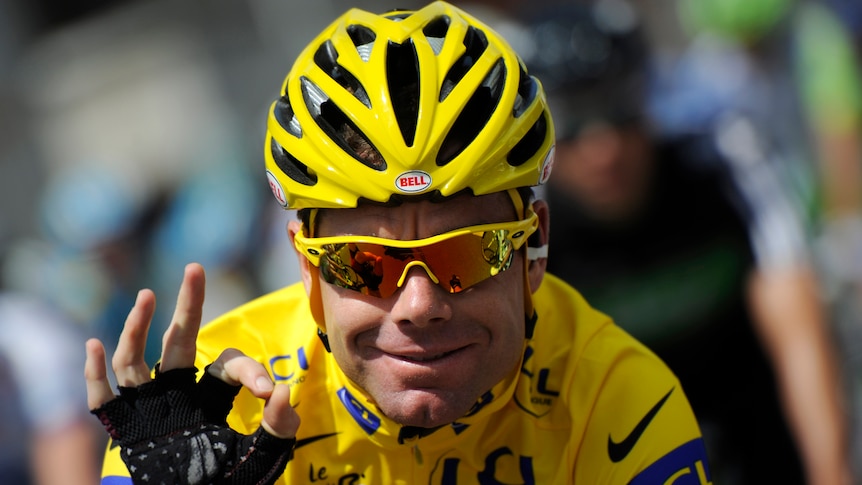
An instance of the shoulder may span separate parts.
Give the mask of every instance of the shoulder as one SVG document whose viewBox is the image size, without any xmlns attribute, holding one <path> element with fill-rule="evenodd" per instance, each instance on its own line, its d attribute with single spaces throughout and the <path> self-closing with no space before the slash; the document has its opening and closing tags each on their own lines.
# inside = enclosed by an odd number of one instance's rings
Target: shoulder
<svg viewBox="0 0 862 485">
<path fill-rule="evenodd" d="M 538 318 L 534 336 L 529 342 L 528 358 L 523 364 L 530 374 L 544 374 L 546 385 L 553 383 L 560 392 L 560 399 L 572 401 L 571 406 L 592 406 L 588 401 L 622 392 L 628 392 L 626 399 L 632 399 L 638 388 L 636 384 L 646 382 L 652 388 L 667 390 L 679 384 L 675 375 L 652 351 L 621 328 L 607 315 L 592 307 L 578 291 L 553 275 L 546 275 L 545 281 L 534 295 Z"/>
<path fill-rule="evenodd" d="M 324 351 L 316 333 L 316 326 L 310 312 L 308 300 L 303 285 L 299 283 L 264 295 L 234 309 L 206 324 L 200 331 L 197 343 L 196 366 L 200 372 L 226 349 L 234 348 L 263 365 L 277 384 L 292 386 L 291 398 L 294 402 L 302 394 L 296 384 L 304 381 L 310 367 L 319 373 L 323 371 Z M 242 433 L 250 434 L 259 426 L 264 402 L 243 388 L 236 397 L 228 422 L 232 428 Z M 319 389 L 313 386 L 326 386 L 326 378 L 308 379 L 310 384 L 303 387 L 304 391 Z"/>
<path fill-rule="evenodd" d="M 531 404 L 533 414 L 539 414 L 546 403 L 545 414 L 559 423 L 565 414 L 573 436 L 577 437 L 576 462 L 592 465 L 577 467 L 577 481 L 592 482 L 600 476 L 614 476 L 624 483 L 634 478 L 651 483 L 664 482 L 672 473 L 688 469 L 690 474 L 707 465 L 699 427 L 684 391 L 675 375 L 654 353 L 619 327 L 607 316 L 591 307 L 577 291 L 551 275 L 536 294 L 540 318 L 531 344 L 535 349 L 524 362 L 525 376 L 531 377 L 532 400 L 521 398 L 521 402 Z"/>
<path fill-rule="evenodd" d="M 311 315 L 307 296 L 301 283 L 297 283 L 256 298 L 220 316 L 203 326 L 198 337 L 198 355 L 214 360 L 222 350 L 229 347 L 238 348 L 248 355 L 261 358 L 278 352 L 273 346 L 285 342 L 298 342 L 314 334 L 315 324 Z"/>
<path fill-rule="evenodd" d="M 569 349 L 569 358 L 579 359 L 586 353 L 603 353 L 607 346 L 625 348 L 633 345 L 638 347 L 641 345 L 616 326 L 610 317 L 599 310 L 592 307 L 579 291 L 555 275 L 546 273 L 543 283 L 533 296 L 538 317 L 533 343 L 538 346 L 552 348 L 560 345 Z M 592 351 L 597 346 L 604 348 Z"/>
</svg>

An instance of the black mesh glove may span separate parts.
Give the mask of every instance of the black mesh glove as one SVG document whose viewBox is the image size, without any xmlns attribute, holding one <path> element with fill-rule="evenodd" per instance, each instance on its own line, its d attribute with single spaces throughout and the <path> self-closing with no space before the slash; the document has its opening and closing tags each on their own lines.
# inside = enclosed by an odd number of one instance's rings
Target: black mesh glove
<svg viewBox="0 0 862 485">
<path fill-rule="evenodd" d="M 120 387 L 120 395 L 91 412 L 99 418 L 115 443 L 121 447 L 121 457 L 128 468 L 134 483 L 154 485 L 245 484 L 272 484 L 280 477 L 292 455 L 296 439 L 284 439 L 273 436 L 260 427 L 253 435 L 243 435 L 229 428 L 225 420 L 241 386 L 232 386 L 205 372 L 200 381 L 195 383 L 196 368 L 175 369 L 160 373 L 157 367 L 155 379 L 138 387 Z"/>
</svg>

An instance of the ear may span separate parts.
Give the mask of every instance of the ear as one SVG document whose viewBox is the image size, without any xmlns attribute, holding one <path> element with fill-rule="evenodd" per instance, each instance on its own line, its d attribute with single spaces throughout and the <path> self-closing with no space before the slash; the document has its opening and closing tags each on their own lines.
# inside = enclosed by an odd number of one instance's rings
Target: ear
<svg viewBox="0 0 862 485">
<path fill-rule="evenodd" d="M 310 264 L 307 258 L 298 251 L 294 242 L 294 238 L 301 230 L 301 223 L 297 220 L 289 220 L 287 227 L 287 231 L 291 245 L 295 251 L 299 266 L 301 278 L 307 293 L 310 295 L 312 287 L 312 277 L 310 269 Z"/>
<path fill-rule="evenodd" d="M 538 230 L 530 237 L 530 242 L 533 243 L 536 249 L 547 248 L 549 232 L 549 208 L 547 203 L 540 199 L 533 202 L 532 208 L 538 217 Z M 538 289 L 543 279 L 547 265 L 547 254 L 545 250 L 543 255 L 529 262 L 528 269 L 528 277 L 531 290 L 534 292 Z"/>
</svg>

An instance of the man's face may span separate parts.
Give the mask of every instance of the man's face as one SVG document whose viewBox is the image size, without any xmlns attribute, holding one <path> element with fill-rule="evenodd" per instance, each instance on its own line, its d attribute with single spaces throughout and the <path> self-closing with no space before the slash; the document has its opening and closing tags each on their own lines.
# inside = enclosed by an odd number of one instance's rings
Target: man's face
<svg viewBox="0 0 862 485">
<path fill-rule="evenodd" d="M 349 378 L 368 392 L 385 415 L 404 425 L 430 427 L 450 423 L 463 416 L 481 396 L 514 369 L 520 360 L 524 346 L 523 256 L 519 251 L 509 269 L 457 294 L 451 294 L 433 282 L 423 268 L 412 266 L 400 290 L 387 298 L 366 295 L 319 281 L 328 336 L 333 356 Z M 503 193 L 479 197 L 463 196 L 440 203 L 420 202 L 385 208 L 373 206 L 320 211 L 316 236 L 366 235 L 405 240 L 425 238 L 466 226 L 516 220 L 510 199 Z M 436 275 L 442 279 L 450 275 Z"/>
<path fill-rule="evenodd" d="M 557 190 L 572 197 L 594 218 L 608 222 L 621 222 L 632 216 L 641 206 L 648 193 L 654 168 L 647 131 L 636 123 L 630 126 L 613 126 L 608 124 L 596 123 L 584 127 L 575 137 L 557 143 L 556 162 L 550 182 Z"/>
</svg>

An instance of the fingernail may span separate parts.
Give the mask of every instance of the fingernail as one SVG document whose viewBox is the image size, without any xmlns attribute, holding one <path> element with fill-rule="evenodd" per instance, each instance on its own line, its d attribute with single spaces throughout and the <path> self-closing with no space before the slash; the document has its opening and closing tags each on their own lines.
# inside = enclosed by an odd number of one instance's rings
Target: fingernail
<svg viewBox="0 0 862 485">
<path fill-rule="evenodd" d="M 273 384 L 271 380 L 267 377 L 261 376 L 255 382 L 256 387 L 260 391 L 271 391 L 273 388 Z"/>
</svg>

